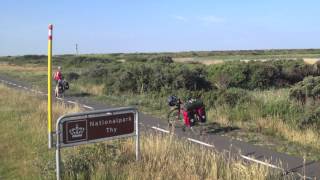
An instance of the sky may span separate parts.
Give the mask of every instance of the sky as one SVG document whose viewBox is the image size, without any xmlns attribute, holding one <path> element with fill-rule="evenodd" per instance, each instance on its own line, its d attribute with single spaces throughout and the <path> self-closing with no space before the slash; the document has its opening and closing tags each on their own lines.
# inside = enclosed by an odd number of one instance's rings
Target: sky
<svg viewBox="0 0 320 180">
<path fill-rule="evenodd" d="M 47 54 L 48 24 L 52 23 L 54 27 L 53 34 L 53 54 L 75 54 L 75 44 L 78 44 L 79 53 L 83 54 L 94 53 L 161 52 L 192 51 L 263 49 L 319 48 L 320 48 L 320 1 L 314 0 L 268 0 L 262 1 L 250 0 L 166 0 L 61 0 L 1 0 L 0 13 L 0 56 L 34 54 Z"/>
</svg>

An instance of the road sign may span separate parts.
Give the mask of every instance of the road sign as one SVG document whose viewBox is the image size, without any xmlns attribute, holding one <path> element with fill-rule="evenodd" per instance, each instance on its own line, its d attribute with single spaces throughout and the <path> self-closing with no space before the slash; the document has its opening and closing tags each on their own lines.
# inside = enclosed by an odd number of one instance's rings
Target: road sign
<svg viewBox="0 0 320 180">
<path fill-rule="evenodd" d="M 120 113 L 112 112 L 95 114 L 90 116 L 86 115 L 85 116 L 81 115 L 77 117 L 68 118 L 64 118 L 60 120 L 59 124 L 60 132 L 60 147 L 71 146 L 82 144 L 86 144 L 92 142 L 104 141 L 110 139 L 118 138 L 122 137 L 135 136 L 135 111 L 126 111 Z"/>
<path fill-rule="evenodd" d="M 139 153 L 140 149 L 139 144 L 139 134 L 138 121 L 139 117 L 138 112 L 135 108 L 126 107 L 124 108 L 119 108 L 102 110 L 77 113 L 65 115 L 59 118 L 57 122 L 56 129 L 56 133 L 57 137 L 56 142 L 56 165 L 57 179 L 61 178 L 60 177 L 60 148 L 74 146 L 84 144 L 99 142 L 108 140 L 113 139 L 135 136 L 136 142 L 136 160 L 139 160 Z"/>
</svg>

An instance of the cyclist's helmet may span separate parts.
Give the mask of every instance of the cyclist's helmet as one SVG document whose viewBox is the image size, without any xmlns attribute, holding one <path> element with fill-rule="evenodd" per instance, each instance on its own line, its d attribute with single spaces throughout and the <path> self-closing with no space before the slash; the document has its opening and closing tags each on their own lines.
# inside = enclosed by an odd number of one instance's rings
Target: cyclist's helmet
<svg viewBox="0 0 320 180">
<path fill-rule="evenodd" d="M 168 104 L 169 106 L 173 106 L 177 105 L 178 101 L 178 98 L 176 96 L 172 95 L 173 96 L 169 96 L 168 99 Z"/>
</svg>

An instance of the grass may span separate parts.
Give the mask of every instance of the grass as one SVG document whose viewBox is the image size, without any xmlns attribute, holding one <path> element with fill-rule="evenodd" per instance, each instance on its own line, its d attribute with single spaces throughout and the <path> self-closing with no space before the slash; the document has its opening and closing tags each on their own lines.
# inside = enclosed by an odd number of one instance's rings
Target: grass
<svg viewBox="0 0 320 180">
<path fill-rule="evenodd" d="M 320 160 L 320 157 L 317 152 L 319 149 L 319 133 L 313 129 L 301 130 L 293 126 L 296 120 L 300 118 L 303 113 L 297 111 L 297 107 L 293 106 L 288 99 L 288 89 L 280 89 L 278 90 L 256 91 L 250 91 L 250 95 L 260 102 L 248 102 L 231 109 L 223 106 L 219 106 L 214 109 L 208 110 L 209 117 L 209 121 L 213 122 L 217 122 L 222 126 L 236 126 L 242 129 L 239 133 L 226 133 L 227 136 L 256 144 L 263 145 L 274 144 L 271 146 L 266 146 L 278 151 L 291 154 L 298 156 L 302 156 L 306 153 L 308 159 L 316 160 Z M 150 93 L 140 94 L 121 93 L 121 95 L 109 94 L 105 94 L 103 85 L 90 85 L 87 83 L 80 83 L 76 81 L 71 83 L 71 89 L 66 93 L 72 95 L 86 95 L 90 98 L 100 101 L 109 105 L 120 106 L 131 105 L 139 107 L 140 111 L 160 117 L 165 118 L 167 112 L 165 98 L 158 98 L 163 95 Z M 27 65 L 26 70 L 21 66 L 1 64 L 0 69 L 6 69 L 6 73 L 12 77 L 17 78 L 16 74 L 25 74 L 22 78 L 35 84 L 40 83 L 34 80 L 40 77 L 36 73 L 45 73 L 46 68 L 32 65 Z M 282 127 L 279 129 L 276 127 Z"/>
<path fill-rule="evenodd" d="M 301 112 L 301 108 L 291 102 L 288 97 L 288 89 L 281 89 L 277 90 L 251 91 L 249 93 L 255 101 L 246 102 L 231 108 L 219 105 L 214 109 L 208 109 L 209 121 L 220 123 L 220 126 L 235 126 L 240 127 L 241 131 L 225 133 L 225 135 L 238 139 L 269 147 L 278 151 L 291 154 L 298 156 L 302 156 L 306 153 L 308 159 L 320 160 L 319 150 L 319 134 L 317 130 L 310 128 L 306 130 L 300 130 L 293 125 L 304 116 L 304 112 Z M 102 84 L 93 85 L 83 80 L 70 82 L 71 88 L 66 95 L 81 96 L 85 95 L 92 99 L 101 101 L 109 105 L 121 106 L 128 105 L 138 106 L 140 111 L 159 117 L 165 118 L 167 111 L 166 98 L 165 93 L 143 93 L 139 94 L 129 93 L 114 94 L 106 92 Z M 46 72 L 45 66 L 37 66 L 30 64 L 24 66 L 20 66 L 4 63 L 0 63 L 0 70 L 8 75 L 41 87 L 45 87 L 46 77 L 42 77 Z M 76 68 L 70 65 L 70 67 L 64 69 L 64 72 L 78 72 L 85 71 L 87 66 Z M 182 97 L 186 94 L 178 94 Z M 271 147 L 266 144 L 273 144 Z M 94 66 L 95 64 L 89 64 Z"/>
<path fill-rule="evenodd" d="M 47 131 L 46 122 L 47 116 L 46 109 L 47 103 L 29 94 L 24 94 L 5 87 L 0 84 L 0 135 L 3 139 L 0 145 L 0 179 L 41 179 L 40 174 L 40 169 L 37 168 L 38 165 L 43 163 L 52 162 L 54 157 L 53 152 L 49 152 L 47 148 Z M 80 111 L 78 107 L 72 108 L 59 104 L 54 104 L 54 108 L 53 119 L 57 119 L 58 116 L 68 112 Z"/>
<path fill-rule="evenodd" d="M 240 128 L 239 132 L 232 132 L 225 134 L 230 137 L 266 147 L 285 153 L 286 153 L 301 157 L 306 155 L 306 158 L 310 160 L 320 160 L 320 156 L 318 152 L 320 151 L 320 134 L 318 130 L 312 127 L 301 129 L 297 127 L 296 122 L 299 118 L 303 118 L 303 113 L 300 105 L 296 105 L 288 100 L 288 89 L 278 89 L 280 90 L 253 91 L 250 93 L 253 99 L 252 101 L 233 108 L 222 106 L 212 109 L 208 113 L 208 117 L 211 121 L 219 123 L 222 126 L 231 126 Z M 258 100 L 259 102 L 253 103 Z"/>
<path fill-rule="evenodd" d="M 32 84 L 33 88 L 38 89 L 42 89 L 40 88 L 46 87 L 47 79 L 47 67 L 32 64 L 18 65 L 11 64 L 7 63 L 0 63 L 0 70 L 1 74 L 7 75 L 14 78 L 27 83 Z"/>
<path fill-rule="evenodd" d="M 269 170 L 267 167 L 255 164 L 246 164 L 239 160 L 223 156 L 215 152 L 184 141 L 179 141 L 172 137 L 150 134 L 141 136 L 141 161 L 137 163 L 134 159 L 134 141 L 130 139 L 112 141 L 105 143 L 68 148 L 62 150 L 63 158 L 63 178 L 68 179 L 181 179 L 282 179 L 278 172 Z M 0 84 L 0 135 L 4 140 L 0 145 L 1 156 L 0 157 L 0 179 L 54 179 L 54 155 L 53 150 L 47 150 L 46 117 L 46 102 L 30 94 L 10 89 Z M 65 113 L 81 111 L 78 107 L 72 107 L 61 104 L 54 104 L 54 119 Z"/>
</svg>

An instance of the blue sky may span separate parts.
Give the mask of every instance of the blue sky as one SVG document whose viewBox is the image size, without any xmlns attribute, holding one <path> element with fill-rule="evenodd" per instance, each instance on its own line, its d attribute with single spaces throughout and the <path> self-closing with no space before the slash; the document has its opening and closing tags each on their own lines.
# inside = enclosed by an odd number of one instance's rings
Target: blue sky
<svg viewBox="0 0 320 180">
<path fill-rule="evenodd" d="M 1 0 L 0 13 L 0 55 L 47 54 L 47 27 L 49 23 L 54 24 L 54 42 L 53 46 L 54 54 L 75 53 L 75 44 L 78 43 L 80 53 L 104 53 L 127 52 L 152 52 L 175 51 L 206 50 L 262 49 L 295 48 L 320 48 L 320 1 L 312 0 L 270 0 L 266 1 L 232 0 L 219 1 L 211 0 L 182 0 L 178 1 L 170 0 L 147 1 L 143 0 L 99 0 L 27 0 Z"/>
</svg>

